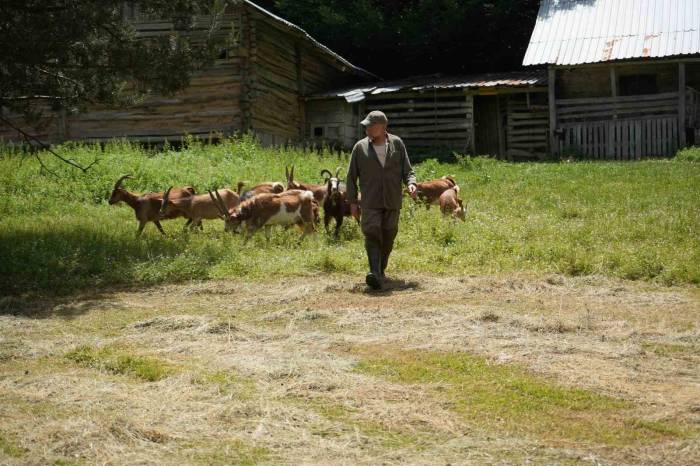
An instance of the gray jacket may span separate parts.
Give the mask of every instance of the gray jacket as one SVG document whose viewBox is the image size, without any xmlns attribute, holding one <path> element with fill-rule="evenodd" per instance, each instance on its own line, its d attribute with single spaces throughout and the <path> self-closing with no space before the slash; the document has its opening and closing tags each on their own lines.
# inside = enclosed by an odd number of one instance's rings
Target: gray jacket
<svg viewBox="0 0 700 466">
<path fill-rule="evenodd" d="M 400 209 L 402 202 L 402 182 L 407 185 L 416 183 L 416 177 L 410 163 L 404 143 L 398 136 L 387 133 L 388 143 L 386 160 L 383 168 L 376 153 L 367 137 L 357 142 L 353 148 L 347 175 L 347 198 L 352 203 L 357 202 L 358 194 L 358 177 L 361 194 L 361 207 L 367 209 Z"/>
</svg>

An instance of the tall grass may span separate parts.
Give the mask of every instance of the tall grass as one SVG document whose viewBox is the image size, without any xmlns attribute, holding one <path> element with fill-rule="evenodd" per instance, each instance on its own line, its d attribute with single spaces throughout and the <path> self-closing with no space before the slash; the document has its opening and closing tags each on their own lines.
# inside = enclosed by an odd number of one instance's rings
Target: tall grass
<svg viewBox="0 0 700 466">
<path fill-rule="evenodd" d="M 237 181 L 283 180 L 284 165 L 296 164 L 296 179 L 318 182 L 320 169 L 346 165 L 348 160 L 327 152 L 308 154 L 295 149 L 260 148 L 250 137 L 209 145 L 190 139 L 178 150 L 167 147 L 157 153 L 120 140 L 103 146 L 69 143 L 55 149 L 83 164 L 99 157 L 99 163 L 85 174 L 53 160 L 48 154 L 39 154 L 59 177 L 43 173 L 32 155 L 0 147 L 0 294 L 14 294 L 31 291 L 61 293 L 110 284 L 144 284 L 241 276 L 260 278 L 276 275 L 318 274 L 331 272 L 360 273 L 366 268 L 361 231 L 349 220 L 337 242 L 322 233 L 299 244 L 296 230 L 277 230 L 268 243 L 262 234 L 244 246 L 240 237 L 224 234 L 220 220 L 207 222 L 203 233 L 181 234 L 182 219 L 164 223 L 168 236 L 162 238 L 150 224 L 140 239 L 135 239 L 136 223 L 128 205 L 111 206 L 106 203 L 115 179 L 125 173 L 134 174 L 125 187 L 138 192 L 161 190 L 170 185 L 194 185 L 198 190 L 235 185 Z M 679 161 L 523 164 L 512 164 L 485 158 L 464 157 L 446 165 L 430 159 L 415 166 L 420 180 L 451 174 L 457 176 L 468 211 L 465 224 L 441 219 L 437 209 L 418 208 L 406 200 L 402 211 L 400 232 L 388 274 L 414 272 L 449 274 L 505 272 L 519 270 L 576 275 L 600 274 L 638 280 L 659 280 L 665 283 L 700 283 L 700 165 Z"/>
</svg>

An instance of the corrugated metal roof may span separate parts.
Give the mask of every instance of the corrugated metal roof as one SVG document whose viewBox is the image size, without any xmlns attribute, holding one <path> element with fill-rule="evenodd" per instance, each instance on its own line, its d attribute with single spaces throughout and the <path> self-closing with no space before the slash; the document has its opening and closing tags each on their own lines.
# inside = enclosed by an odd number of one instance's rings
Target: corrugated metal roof
<svg viewBox="0 0 700 466">
<path fill-rule="evenodd" d="M 420 91 L 438 89 L 482 88 L 491 87 L 516 87 L 547 86 L 547 76 L 545 71 L 537 70 L 522 70 L 524 71 L 489 73 L 464 76 L 448 76 L 436 75 L 412 77 L 393 81 L 385 81 L 367 84 L 357 87 L 335 90 L 313 95 L 311 98 L 344 97 L 348 102 L 355 102 L 363 100 L 366 96 L 387 93 L 391 93 L 406 90 Z"/>
<path fill-rule="evenodd" d="M 523 62 L 524 66 L 543 64 L 570 65 L 639 58 L 656 58 L 700 53 L 700 0 L 541 0 L 538 16 Z"/>
<path fill-rule="evenodd" d="M 277 21 L 289 29 L 293 30 L 301 35 L 311 42 L 315 46 L 338 61 L 342 64 L 358 74 L 371 78 L 378 78 L 378 76 L 364 69 L 354 65 L 338 54 L 334 52 L 329 48 L 316 40 L 303 29 L 300 27 L 254 3 L 248 0 L 245 0 L 245 3 L 267 16 Z"/>
</svg>

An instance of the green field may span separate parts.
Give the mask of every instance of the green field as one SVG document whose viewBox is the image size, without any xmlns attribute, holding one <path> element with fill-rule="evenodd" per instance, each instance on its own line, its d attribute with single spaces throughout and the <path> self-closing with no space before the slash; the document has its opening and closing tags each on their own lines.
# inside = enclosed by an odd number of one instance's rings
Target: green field
<svg viewBox="0 0 700 466">
<path fill-rule="evenodd" d="M 4 148 L 0 152 L 0 292 L 15 294 L 29 291 L 58 293 L 117 284 L 147 284 L 230 277 L 261 277 L 338 272 L 361 273 L 365 268 L 361 231 L 348 221 L 338 242 L 321 233 L 297 245 L 297 231 L 277 231 L 268 244 L 262 235 L 245 246 L 240 238 L 223 233 L 222 221 L 208 221 L 204 233 L 182 234 L 183 219 L 165 222 L 166 239 L 150 224 L 141 239 L 135 239 L 136 222 L 128 205 L 111 206 L 106 203 L 114 181 L 125 172 L 135 175 L 125 186 L 136 192 L 162 190 L 171 185 L 193 185 L 199 190 L 235 185 L 238 181 L 284 180 L 285 164 L 296 164 L 297 179 L 318 182 L 320 169 L 347 165 L 347 158 L 328 153 L 309 154 L 293 149 L 264 149 L 247 137 L 212 145 L 190 140 L 181 148 L 153 152 L 125 142 L 114 142 L 105 146 L 66 144 L 55 150 L 86 165 L 97 157 L 100 162 L 84 174 L 44 154 L 39 154 L 57 176 L 42 171 L 34 156 Z M 450 174 L 457 177 L 468 210 L 465 224 L 442 220 L 436 207 L 428 211 L 405 201 L 399 237 L 389 270 L 392 274 L 414 271 L 438 274 L 490 273 L 528 271 L 569 275 L 604 275 L 636 280 L 656 280 L 666 284 L 699 283 L 700 275 L 700 165 L 691 162 L 660 160 L 631 163 L 507 163 L 485 158 L 462 158 L 451 164 L 428 160 L 416 165 L 419 181 Z"/>
<path fill-rule="evenodd" d="M 128 172 L 135 176 L 125 186 L 135 191 L 161 190 L 170 185 L 194 185 L 199 190 L 283 178 L 285 165 L 295 164 L 299 180 L 318 181 L 319 169 L 346 165 L 346 156 L 262 148 L 249 138 L 209 145 L 190 140 L 179 150 L 150 151 L 121 141 L 103 147 L 66 144 L 55 150 L 84 164 L 99 160 L 85 175 L 43 153 L 33 154 L 2 148 L 0 164 L 0 464 L 471 464 L 660 464 L 685 466 L 698 457 L 700 364 L 700 167 L 694 150 L 684 151 L 677 159 L 624 163 L 608 162 L 508 163 L 486 158 L 460 158 L 446 165 L 429 159 L 416 166 L 419 179 L 456 175 L 468 210 L 466 222 L 455 222 L 406 200 L 387 290 L 375 294 L 364 289 L 365 259 L 360 228 L 349 220 L 337 242 L 322 231 L 299 242 L 298 230 L 276 230 L 268 242 L 261 233 L 245 245 L 241 237 L 224 233 L 221 220 L 205 222 L 204 232 L 182 233 L 183 219 L 165 222 L 166 238 L 150 224 L 139 239 L 131 208 L 106 204 L 115 179 Z M 55 175 L 40 170 L 37 154 Z"/>
</svg>

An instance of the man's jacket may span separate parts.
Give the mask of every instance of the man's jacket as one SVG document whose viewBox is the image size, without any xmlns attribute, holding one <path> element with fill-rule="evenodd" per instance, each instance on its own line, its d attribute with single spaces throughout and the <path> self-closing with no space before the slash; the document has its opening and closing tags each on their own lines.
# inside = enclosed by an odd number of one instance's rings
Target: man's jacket
<svg viewBox="0 0 700 466">
<path fill-rule="evenodd" d="M 398 136 L 387 133 L 388 144 L 385 164 L 383 168 L 375 151 L 367 137 L 357 142 L 352 151 L 350 163 L 347 175 L 347 199 L 352 203 L 357 202 L 358 194 L 358 177 L 361 194 L 361 208 L 366 209 L 400 209 L 402 202 L 403 183 L 407 185 L 416 183 L 416 177 L 410 163 L 404 143 Z"/>
</svg>

